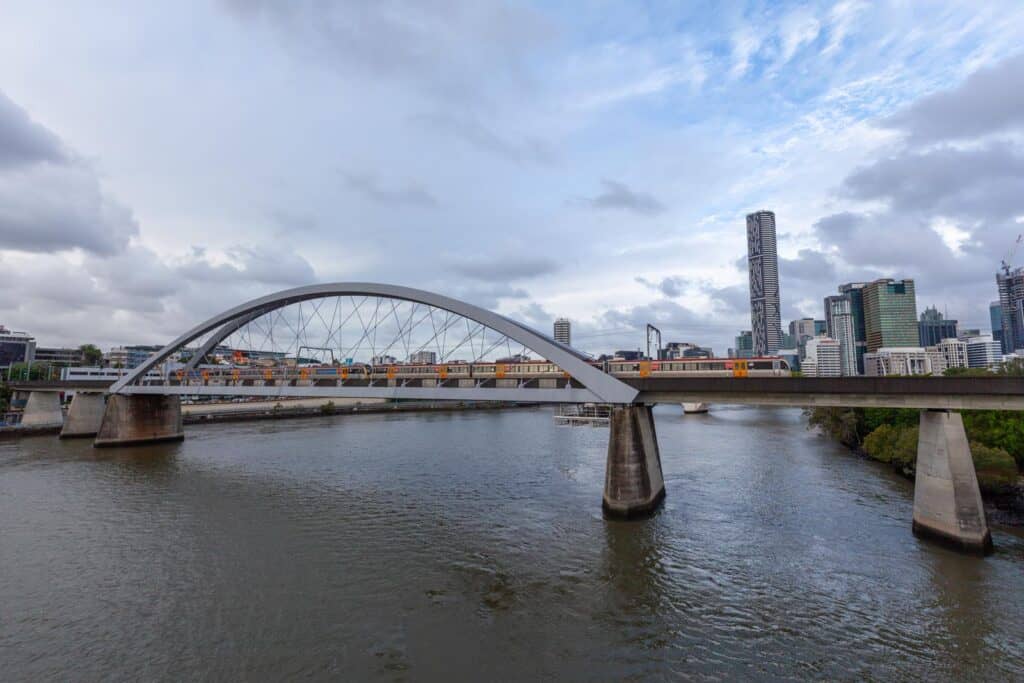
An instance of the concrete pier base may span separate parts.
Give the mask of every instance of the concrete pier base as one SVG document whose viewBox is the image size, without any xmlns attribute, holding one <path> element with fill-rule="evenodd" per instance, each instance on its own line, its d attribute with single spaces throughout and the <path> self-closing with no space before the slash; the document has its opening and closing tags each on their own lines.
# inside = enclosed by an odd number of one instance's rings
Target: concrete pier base
<svg viewBox="0 0 1024 683">
<path fill-rule="evenodd" d="M 984 554 L 992 551 L 992 543 L 971 454 L 960 413 L 928 410 L 921 412 L 913 512 L 913 532 L 920 537 L 932 538 L 965 552 Z"/>
<path fill-rule="evenodd" d="M 73 397 L 62 429 L 58 437 L 63 438 L 91 437 L 98 434 L 105 410 L 105 395 L 98 393 L 87 393 L 79 391 Z"/>
<path fill-rule="evenodd" d="M 31 391 L 26 401 L 20 424 L 24 427 L 58 427 L 62 425 L 64 417 L 60 401 L 60 396 L 58 392 Z"/>
<path fill-rule="evenodd" d="M 107 447 L 180 440 L 184 439 L 180 400 L 179 396 L 141 395 L 125 395 L 115 394 L 108 397 L 102 421 L 94 443 L 94 447 Z"/>
<path fill-rule="evenodd" d="M 610 428 L 603 507 L 607 515 L 614 517 L 629 518 L 645 516 L 655 511 L 664 499 L 665 489 L 653 416 L 651 406 L 629 405 L 613 407 L 610 417 Z"/>
</svg>

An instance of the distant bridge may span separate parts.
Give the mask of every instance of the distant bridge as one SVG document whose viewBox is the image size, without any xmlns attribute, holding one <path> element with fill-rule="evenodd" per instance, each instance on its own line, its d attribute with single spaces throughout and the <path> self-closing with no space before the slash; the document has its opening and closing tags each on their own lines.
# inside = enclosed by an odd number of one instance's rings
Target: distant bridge
<svg viewBox="0 0 1024 683">
<path fill-rule="evenodd" d="M 992 546 L 967 440 L 957 409 L 1024 410 L 1024 381 L 1020 378 L 921 378 L 694 377 L 605 372 L 584 354 L 518 322 L 470 304 L 422 290 L 374 283 L 337 283 L 296 288 L 254 299 L 196 325 L 117 381 L 14 383 L 15 389 L 29 394 L 25 421 L 63 420 L 55 392 L 77 389 L 62 436 L 95 435 L 97 447 L 183 439 L 180 403 L 181 395 L 408 399 L 612 404 L 603 507 L 611 514 L 626 517 L 651 513 L 666 495 L 651 404 L 692 402 L 793 406 L 832 406 L 913 408 L 922 410 L 914 509 L 914 530 L 972 551 L 986 551 Z M 328 378 L 304 375 L 254 379 L 229 376 L 189 380 L 191 371 L 233 338 L 232 347 L 263 351 L 300 362 L 307 356 L 330 355 L 330 365 L 349 364 L 358 357 L 387 358 L 394 352 L 411 359 L 428 352 L 439 363 L 500 363 L 495 354 L 517 350 L 544 358 L 556 371 L 531 376 L 503 377 L 381 377 L 344 373 Z M 149 373 L 186 349 L 192 352 L 181 378 L 163 371 L 157 381 Z"/>
</svg>

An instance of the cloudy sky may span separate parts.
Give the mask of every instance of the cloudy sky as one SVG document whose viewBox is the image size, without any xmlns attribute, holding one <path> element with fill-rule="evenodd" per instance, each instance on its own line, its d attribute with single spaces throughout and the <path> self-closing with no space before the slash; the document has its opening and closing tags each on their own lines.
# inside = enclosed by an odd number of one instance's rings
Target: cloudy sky
<svg viewBox="0 0 1024 683">
<path fill-rule="evenodd" d="M 571 317 L 577 345 L 591 351 L 642 346 L 644 323 L 658 324 L 667 339 L 706 343 L 722 354 L 738 330 L 748 326 L 744 214 L 763 207 L 777 212 L 784 317 L 822 316 L 821 301 L 840 282 L 886 276 L 916 278 L 919 310 L 933 303 L 970 326 L 988 328 L 987 303 L 995 297 L 994 273 L 1024 225 L 1024 5 L 1020 2 L 892 2 L 507 2 L 479 0 L 84 2 L 45 3 L 11 0 L 0 6 L 0 325 L 33 333 L 41 344 L 159 343 L 225 308 L 266 292 L 313 282 L 368 280 L 427 288 L 499 310 L 549 331 L 554 315 Z"/>
</svg>

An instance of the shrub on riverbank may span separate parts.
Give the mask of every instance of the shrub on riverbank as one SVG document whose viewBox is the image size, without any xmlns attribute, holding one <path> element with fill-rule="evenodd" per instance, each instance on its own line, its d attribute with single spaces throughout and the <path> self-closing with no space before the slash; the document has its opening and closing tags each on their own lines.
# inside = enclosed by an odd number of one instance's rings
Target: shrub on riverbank
<svg viewBox="0 0 1024 683">
<path fill-rule="evenodd" d="M 863 450 L 873 459 L 890 464 L 897 470 L 908 476 L 914 473 L 918 436 L 918 426 L 910 427 L 898 425 L 882 424 L 868 434 L 863 443 Z"/>
<path fill-rule="evenodd" d="M 1017 482 L 1018 474 L 1016 462 L 1007 451 L 1001 448 L 993 448 L 977 442 L 971 442 L 970 447 L 980 488 L 984 493 L 1002 493 L 1014 486 Z"/>
<path fill-rule="evenodd" d="M 915 473 L 919 411 L 910 409 L 879 409 L 815 408 L 808 413 L 808 426 L 817 427 L 850 448 L 861 451 L 873 459 L 890 464 L 898 471 L 910 477 Z M 963 411 L 962 415 L 981 491 L 996 493 L 1016 485 L 1019 470 L 1024 466 L 1024 412 Z"/>
</svg>

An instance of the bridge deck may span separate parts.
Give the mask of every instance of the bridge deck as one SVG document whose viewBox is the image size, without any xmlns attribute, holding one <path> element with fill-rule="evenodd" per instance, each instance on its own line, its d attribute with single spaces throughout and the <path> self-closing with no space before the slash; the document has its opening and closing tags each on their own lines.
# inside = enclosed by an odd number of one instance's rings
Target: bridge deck
<svg viewBox="0 0 1024 683">
<path fill-rule="evenodd" d="M 857 377 L 835 378 L 791 377 L 669 377 L 621 378 L 639 391 L 637 403 L 671 403 L 696 402 L 732 404 L 796 406 L 899 407 L 929 409 L 977 409 L 1024 410 L 1024 377 Z M 559 379 L 555 385 L 541 386 L 537 379 L 518 387 L 498 386 L 493 379 L 467 386 L 458 386 L 457 381 L 428 385 L 419 380 L 402 381 L 330 380 L 269 382 L 265 383 L 248 380 L 237 384 L 209 382 L 204 384 L 157 383 L 126 387 L 126 392 L 154 394 L 376 398 L 398 398 L 446 400 L 499 400 L 562 403 L 594 402 L 594 395 L 577 383 Z M 104 391 L 111 385 L 109 380 L 14 382 L 12 389 L 24 391 Z"/>
<path fill-rule="evenodd" d="M 804 377 L 759 377 L 737 378 L 715 377 L 673 378 L 634 378 L 623 380 L 641 391 L 636 401 L 654 403 L 677 402 L 698 402 L 731 404 L 798 406 L 888 407 L 892 408 L 1024 410 L 1024 377 L 856 377 L 834 378 Z"/>
</svg>

